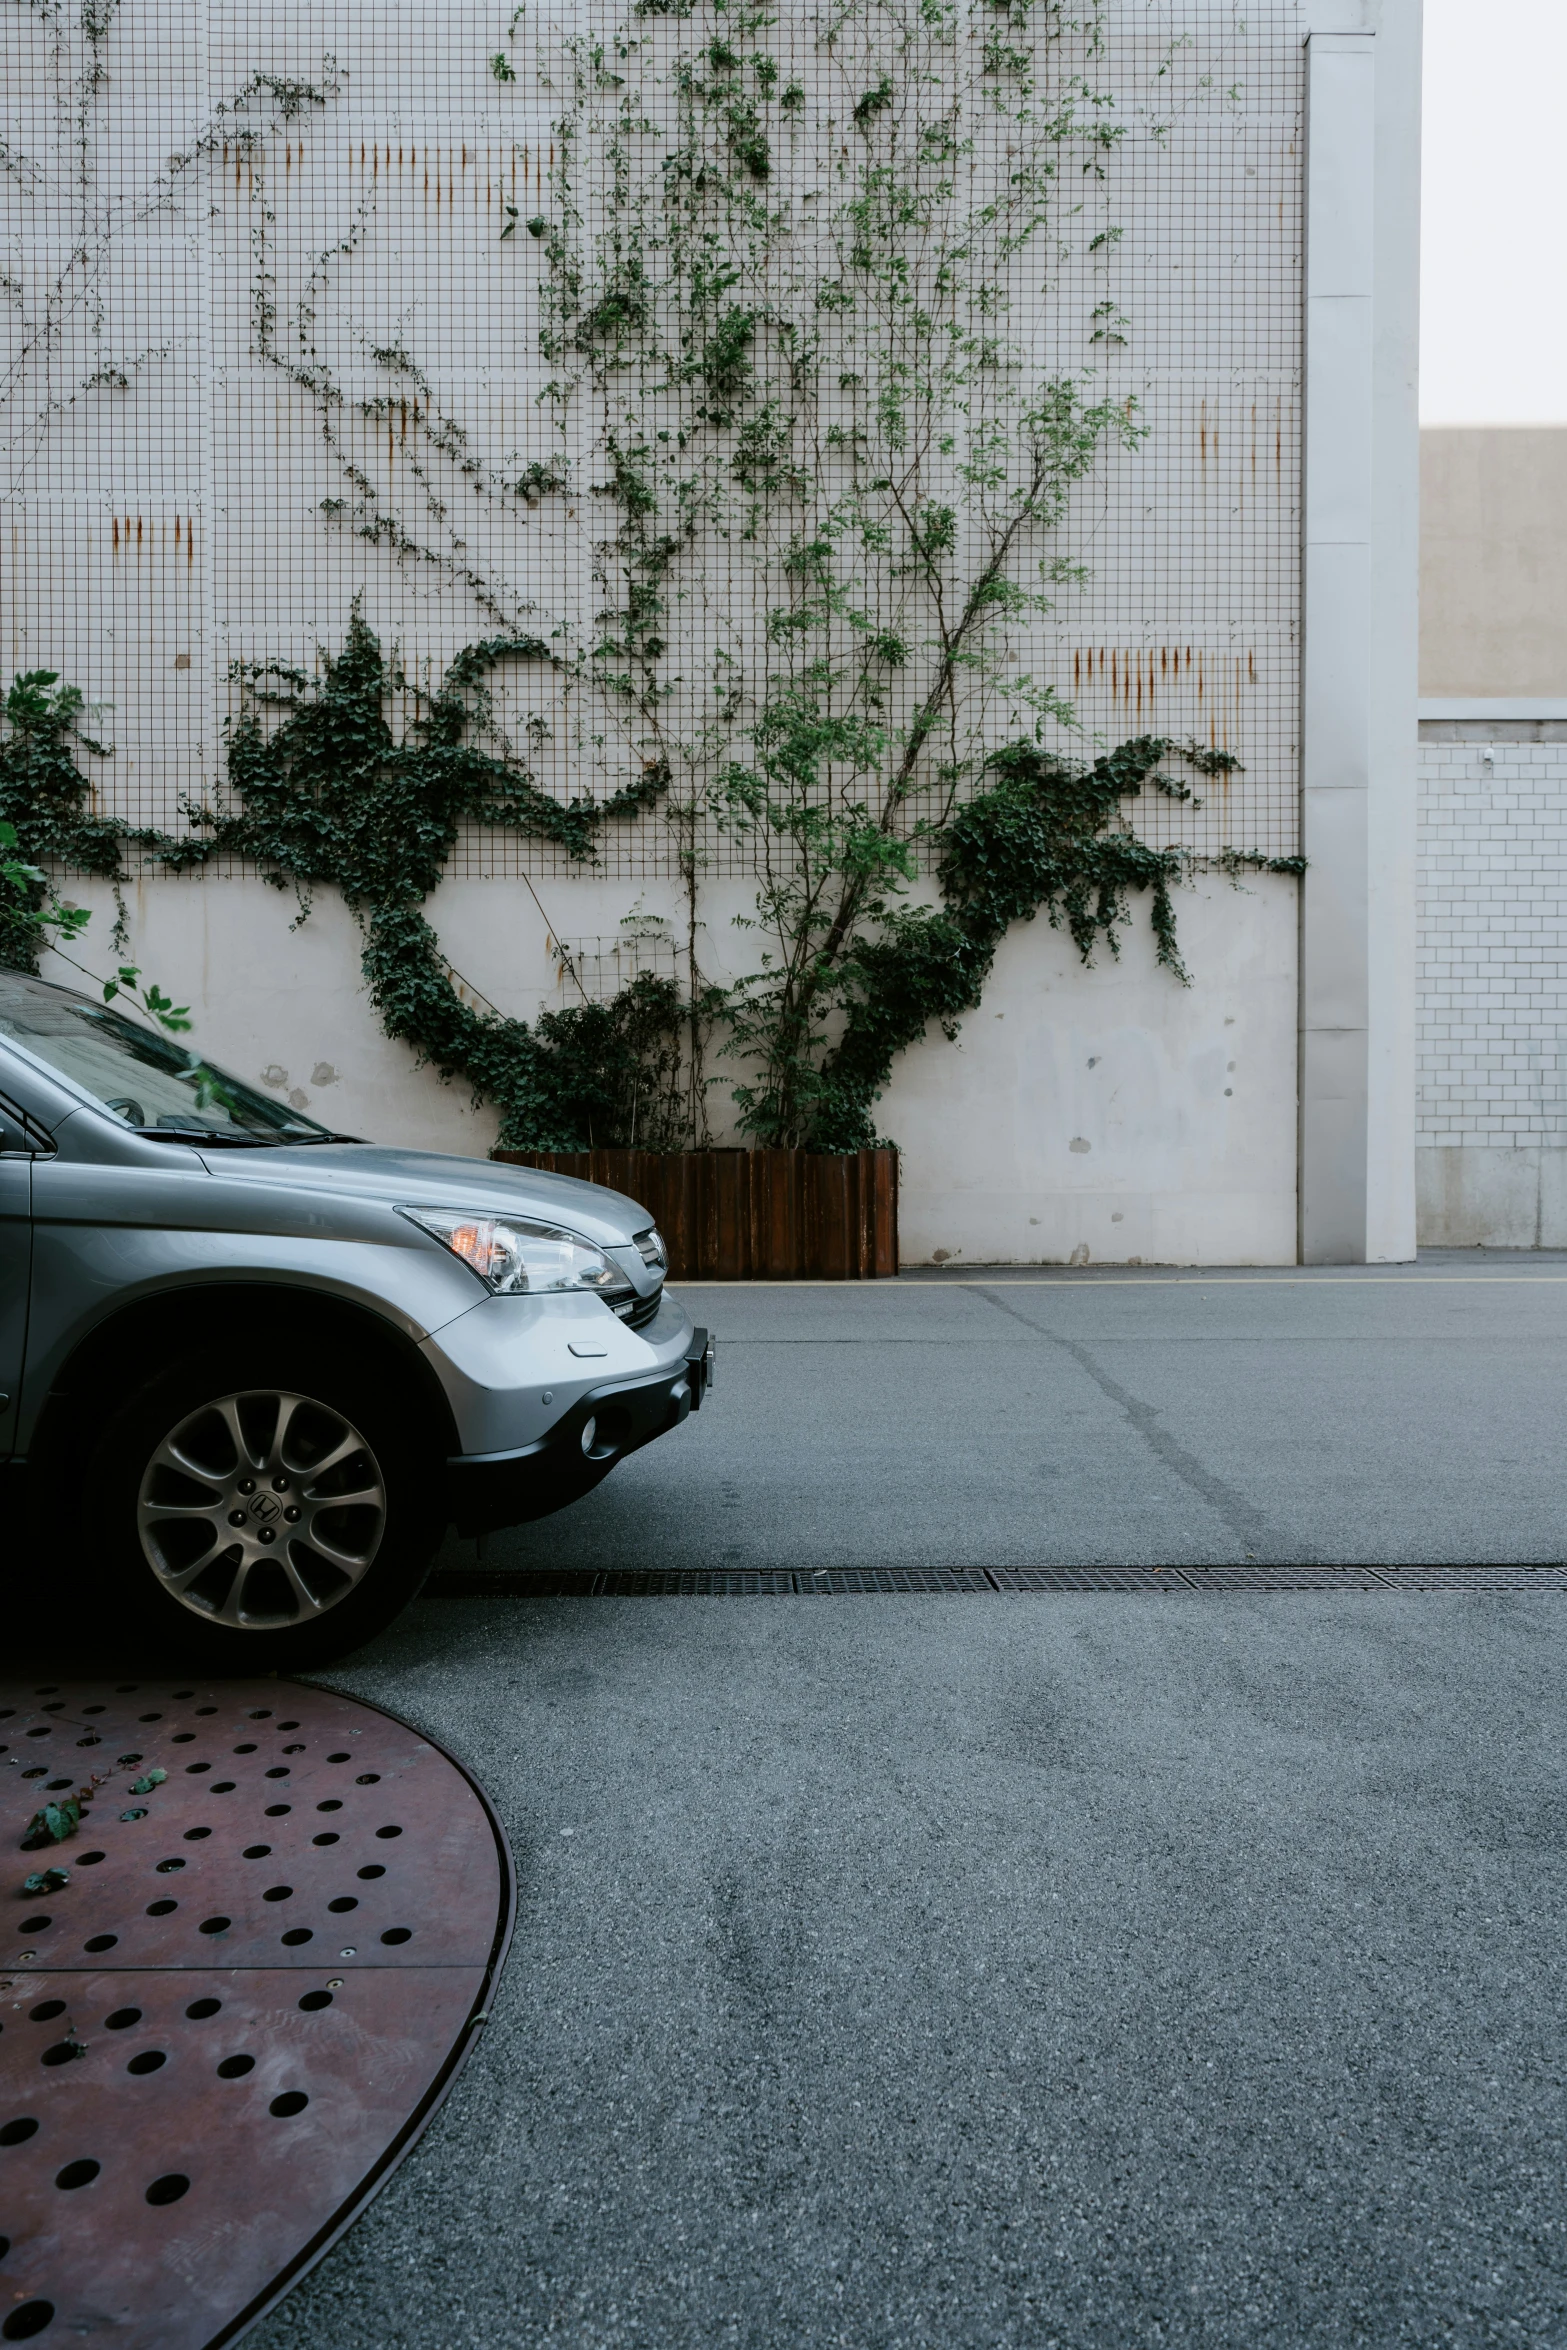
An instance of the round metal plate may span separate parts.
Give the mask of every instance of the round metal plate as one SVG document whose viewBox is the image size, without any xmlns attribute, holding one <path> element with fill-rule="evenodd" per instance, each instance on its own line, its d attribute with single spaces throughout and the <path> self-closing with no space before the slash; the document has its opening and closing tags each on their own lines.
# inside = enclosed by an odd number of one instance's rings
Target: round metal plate
<svg viewBox="0 0 1567 2350">
<path fill-rule="evenodd" d="M 7 1828 L 0 1925 L 0 2339 L 56 2343 L 105 2333 L 132 2350 L 201 2350 L 234 2340 L 336 2238 L 429 2119 L 482 2019 L 510 1932 L 513 1880 L 503 1837 L 481 1793 L 449 1755 L 391 1715 L 321 1689 L 268 1679 L 249 1683 L 0 1686 L 0 1784 Z M 32 1813 L 82 1791 L 81 1824 L 61 1843 L 21 1850 Z M 70 1872 L 65 1887 L 27 1895 L 24 1878 L 57 1867 Z"/>
</svg>

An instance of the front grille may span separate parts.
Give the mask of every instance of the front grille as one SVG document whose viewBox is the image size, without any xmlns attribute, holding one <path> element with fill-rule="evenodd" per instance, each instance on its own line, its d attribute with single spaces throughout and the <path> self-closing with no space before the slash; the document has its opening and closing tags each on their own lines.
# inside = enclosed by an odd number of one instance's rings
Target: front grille
<svg viewBox="0 0 1567 2350">
<path fill-rule="evenodd" d="M 616 1308 L 620 1318 L 632 1329 L 640 1330 L 648 1325 L 657 1315 L 662 1299 L 662 1284 L 649 1295 L 641 1298 L 633 1297 Z"/>
</svg>

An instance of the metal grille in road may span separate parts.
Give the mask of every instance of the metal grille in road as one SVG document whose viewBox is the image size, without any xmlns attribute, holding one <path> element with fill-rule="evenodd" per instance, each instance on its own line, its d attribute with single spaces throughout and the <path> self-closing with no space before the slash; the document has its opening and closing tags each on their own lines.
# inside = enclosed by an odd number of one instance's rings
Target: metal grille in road
<svg viewBox="0 0 1567 2350">
<path fill-rule="evenodd" d="M 1248 1564 L 1209 1567 L 895 1567 L 776 1570 L 615 1570 L 511 1571 L 481 1567 L 446 1569 L 426 1587 L 432 1596 L 506 1595 L 521 1597 L 668 1596 L 827 1596 L 851 1594 L 976 1594 L 1107 1591 L 1142 1593 L 1337 1591 L 1567 1591 L 1567 1566 L 1301 1566 Z"/>
<path fill-rule="evenodd" d="M 270 1679 L 251 1683 L 0 1686 L 0 1778 L 9 1882 L 0 1882 L 0 2339 L 61 2343 L 102 2334 L 136 2350 L 199 2350 L 231 2340 L 336 2237 L 429 2118 L 481 2020 L 510 1926 L 511 1874 L 501 1834 L 479 1790 L 441 1749 L 389 1715 L 329 1692 Z M 20 1849 L 35 1813 L 80 1801 L 80 1823 L 61 1841 Z"/>
</svg>

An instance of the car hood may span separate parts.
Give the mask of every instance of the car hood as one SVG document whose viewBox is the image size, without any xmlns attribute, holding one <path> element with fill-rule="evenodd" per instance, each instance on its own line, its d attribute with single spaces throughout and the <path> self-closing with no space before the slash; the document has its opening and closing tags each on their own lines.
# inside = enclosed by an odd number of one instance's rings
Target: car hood
<svg viewBox="0 0 1567 2350">
<path fill-rule="evenodd" d="M 601 1246 L 625 1247 L 654 1221 L 647 1210 L 627 1196 L 576 1178 L 491 1161 L 365 1144 L 323 1144 L 201 1153 L 210 1171 L 291 1192 L 315 1189 L 395 1206 L 452 1208 L 540 1222 L 566 1228 Z"/>
</svg>

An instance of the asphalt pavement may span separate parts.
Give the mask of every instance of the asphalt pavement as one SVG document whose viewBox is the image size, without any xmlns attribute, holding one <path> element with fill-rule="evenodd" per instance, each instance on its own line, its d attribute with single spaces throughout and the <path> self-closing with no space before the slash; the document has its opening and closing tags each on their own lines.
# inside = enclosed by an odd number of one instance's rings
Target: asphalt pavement
<svg viewBox="0 0 1567 2350">
<path fill-rule="evenodd" d="M 531 1567 L 776 1568 L 907 1565 L 1535 1562 L 1567 1560 L 1567 1257 L 1428 1255 L 1415 1268 L 1194 1275 L 1130 1271 L 920 1278 L 873 1284 L 682 1287 L 691 1315 L 717 1330 L 719 1387 L 698 1419 L 629 1460 L 573 1511 L 485 1541 L 448 1544 L 444 1562 L 524 1571 Z"/>
<path fill-rule="evenodd" d="M 712 1409 L 626 1466 L 578 1510 L 484 1546 L 515 1592 L 440 1585 L 333 1680 L 418 1721 L 475 1768 L 508 1827 L 519 1865 L 518 1934 L 485 2037 L 427 2136 L 366 2216 L 254 2337 L 258 2350 L 1108 2350 L 1567 2345 L 1563 1939 L 1567 1920 L 1567 1590 L 568 1599 L 529 1594 L 528 1568 L 1214 1560 L 1531 1560 L 1565 1556 L 1560 1461 L 1567 1374 L 1567 1262 L 1454 1258 L 1369 1275 L 1012 1277 L 687 1293 L 721 1338 Z"/>
<path fill-rule="evenodd" d="M 518 1933 L 485 2036 L 426 2138 L 343 2242 L 252 2337 L 257 2350 L 971 2350 L 1556 2346 L 1567 2340 L 1564 2049 L 1567 1596 L 1346 1594 L 426 1600 L 337 1680 L 418 1720 L 474 1766 L 505 1818 L 520 1868 Z"/>
</svg>

